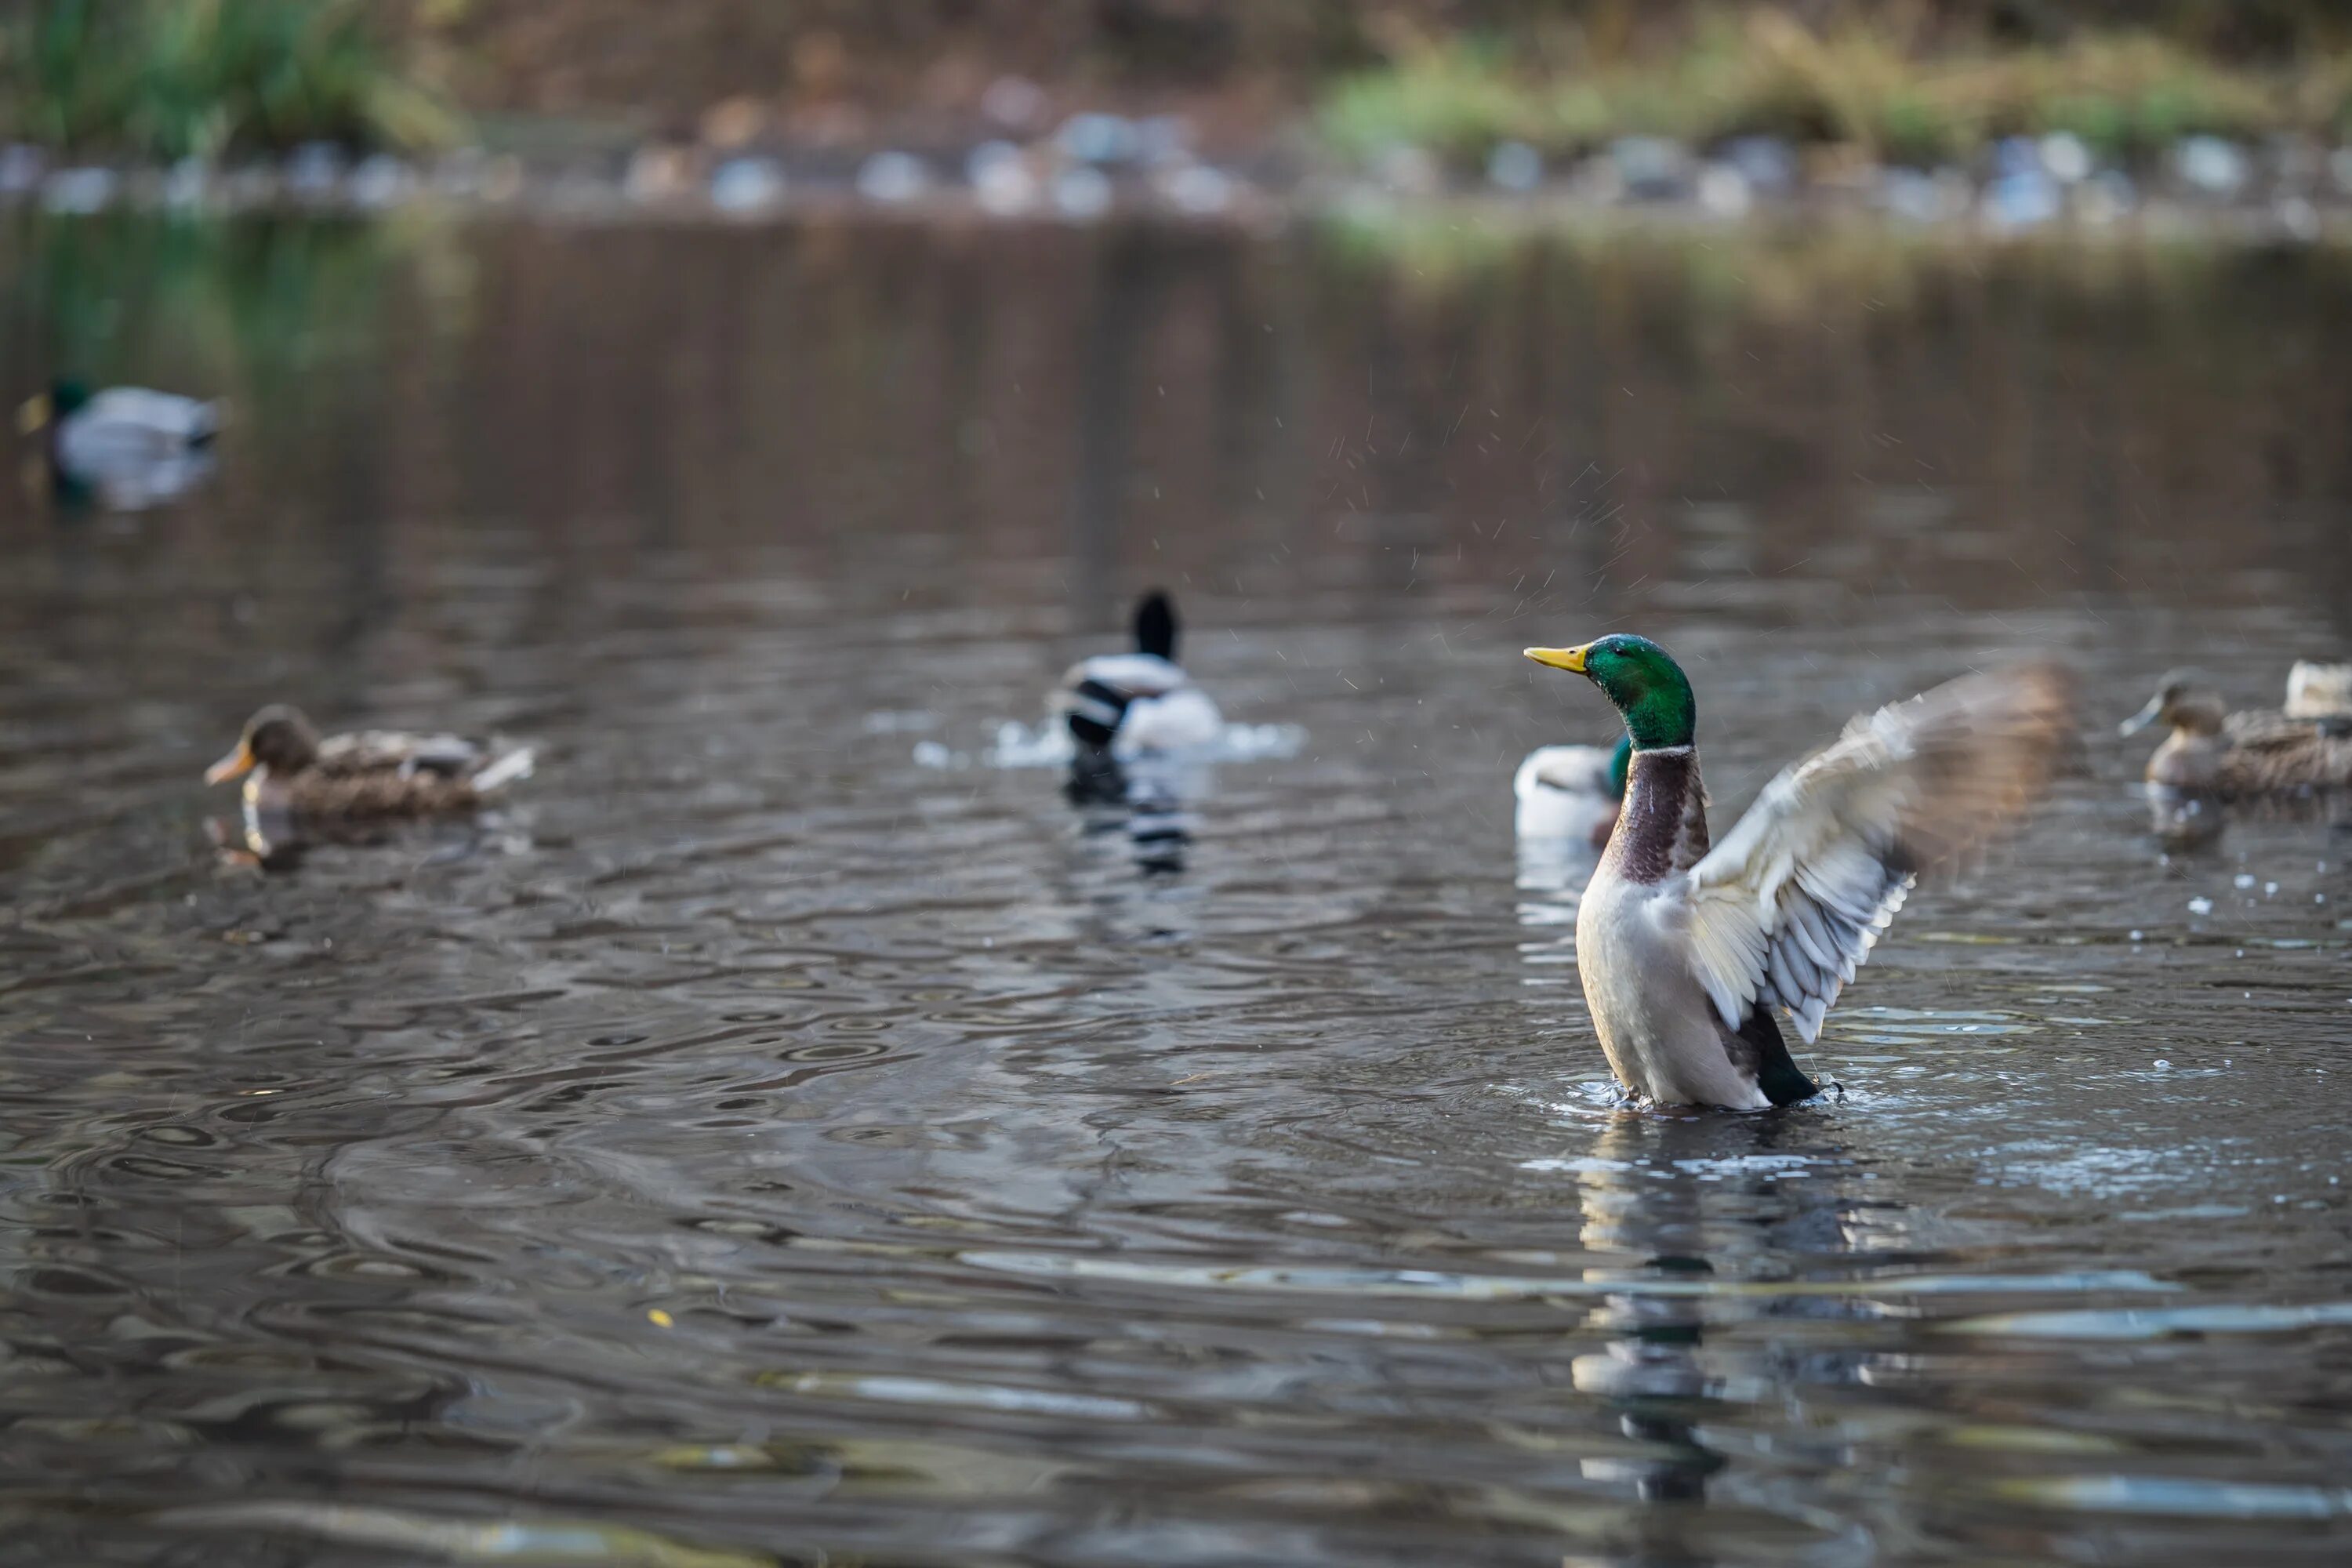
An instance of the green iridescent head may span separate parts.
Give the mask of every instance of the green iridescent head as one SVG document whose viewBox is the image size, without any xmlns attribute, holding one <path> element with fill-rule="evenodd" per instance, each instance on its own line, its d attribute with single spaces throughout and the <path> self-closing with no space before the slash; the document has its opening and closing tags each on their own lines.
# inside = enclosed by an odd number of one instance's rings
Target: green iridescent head
<svg viewBox="0 0 2352 1568">
<path fill-rule="evenodd" d="M 1696 703 L 1688 679 L 1675 660 L 1659 645 L 1637 636 L 1618 633 L 1579 647 L 1561 648 L 1529 647 L 1524 655 L 1536 662 L 1587 676 L 1622 714 L 1633 750 L 1653 750 L 1690 745 L 1695 734 Z"/>
</svg>

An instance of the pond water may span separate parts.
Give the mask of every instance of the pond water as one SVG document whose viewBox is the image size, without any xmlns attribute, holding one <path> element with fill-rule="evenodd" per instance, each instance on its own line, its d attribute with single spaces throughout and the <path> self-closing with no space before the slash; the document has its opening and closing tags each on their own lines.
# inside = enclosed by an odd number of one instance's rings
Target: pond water
<svg viewBox="0 0 2352 1568">
<path fill-rule="evenodd" d="M 2352 833 L 2309 812 L 2232 822 L 2198 845 L 2159 843 L 2133 783 L 2150 741 L 2113 734 L 2171 665 L 2202 665 L 2242 704 L 2275 700 L 2292 658 L 2352 655 L 2352 258 L 2321 251 L 1932 248 L 1861 235 L 1553 240 L 1421 230 L 1292 232 L 195 226 L 12 218 L 0 241 L 1 360 L 19 397 L 53 364 L 233 400 L 218 475 L 191 501 L 131 517 L 57 509 L 34 483 L 0 493 L 0 1563 L 1144 1564 L 2325 1563 L 2352 1550 L 2352 1195 L 2343 1184 L 2352 1055 Z M 2052 651 L 2083 672 L 2087 764 L 1981 873 L 1916 896 L 1805 1059 L 1844 1093 L 1780 1114 L 1664 1118 L 1614 1107 L 1567 944 L 1576 878 L 1513 849 L 1509 776 L 1527 748 L 1609 733 L 1597 696 L 1517 654 L 1619 628 L 1661 637 L 1692 667 L 1719 830 L 1772 771 L 1859 710 L 2008 653 Z M 540 773 L 485 820 L 318 847 L 267 873 L 215 854 L 201 768 L 272 698 L 334 724 L 430 723 L 535 741 Z M 1134 594 L 1174 590 L 1193 668 L 1235 721 L 1296 729 L 1186 784 L 1181 838 L 1066 803 L 1055 773 L 999 745 L 1076 653 L 1117 645 Z"/>
</svg>

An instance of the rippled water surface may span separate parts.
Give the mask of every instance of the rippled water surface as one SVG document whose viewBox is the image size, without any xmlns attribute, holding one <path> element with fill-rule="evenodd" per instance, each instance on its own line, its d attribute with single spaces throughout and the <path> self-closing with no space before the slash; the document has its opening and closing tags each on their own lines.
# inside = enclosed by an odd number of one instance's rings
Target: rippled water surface
<svg viewBox="0 0 2352 1568">
<path fill-rule="evenodd" d="M 123 519 L 0 495 L 0 1560 L 12 1563 L 1237 1564 L 2328 1563 L 2352 1547 L 2352 1290 L 2344 1087 L 2352 1071 L 2352 837 L 2320 812 L 2283 813 L 2167 849 L 2111 727 L 2178 663 L 2273 702 L 2293 657 L 2352 654 L 2352 265 L 2330 254 L 1923 251 L 1859 239 L 1462 243 L 1461 236 L 1018 231 L 180 228 L 120 219 L 11 226 L 0 243 L 9 395 L 57 363 L 234 399 L 218 481 L 189 504 Z M 1809 1058 L 1843 1096 L 1773 1115 L 1659 1118 L 1614 1109 L 1567 945 L 1578 868 L 1514 856 L 1508 777 L 1528 747 L 1608 734 L 1599 699 L 1517 652 L 1619 627 L 1662 637 L 1693 668 L 1719 828 L 1774 769 L 1854 711 L 2009 652 L 2054 650 L 2084 672 L 2087 759 L 2016 847 L 1969 881 L 1916 895 Z M 535 740 L 541 773 L 483 822 L 318 847 L 266 873 L 215 854 L 200 770 L 268 698 L 335 723 L 432 723 Z M 1236 721 L 1297 730 L 1185 785 L 1187 839 L 1070 804 L 999 735 L 1152 584 L 1178 593 L 1193 667 Z"/>
</svg>

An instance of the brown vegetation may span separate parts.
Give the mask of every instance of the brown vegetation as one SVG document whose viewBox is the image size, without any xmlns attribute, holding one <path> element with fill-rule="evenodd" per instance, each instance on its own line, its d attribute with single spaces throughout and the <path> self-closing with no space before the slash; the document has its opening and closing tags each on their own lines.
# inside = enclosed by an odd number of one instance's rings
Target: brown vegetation
<svg viewBox="0 0 2352 1568">
<path fill-rule="evenodd" d="M 969 114 L 990 79 L 1009 71 L 1045 82 L 1068 96 L 1177 92 L 1306 102 L 1322 78 L 1405 59 L 1433 46 L 1457 40 L 1501 42 L 1521 64 L 1617 63 L 1675 49 L 1730 6 L 1684 0 L 374 0 L 403 25 L 425 30 L 450 50 L 466 99 L 478 110 L 610 116 L 685 126 L 714 101 L 745 96 L 815 124 Z M 1867 5 L 1844 0 L 1800 0 L 1770 8 L 1824 36 L 1856 23 L 1911 51 L 2012 45 L 2063 46 L 2084 32 L 2147 30 L 2185 49 L 2240 59 L 2277 58 L 2352 39 L 2352 12 L 2317 0 L 1921 0 Z"/>
</svg>

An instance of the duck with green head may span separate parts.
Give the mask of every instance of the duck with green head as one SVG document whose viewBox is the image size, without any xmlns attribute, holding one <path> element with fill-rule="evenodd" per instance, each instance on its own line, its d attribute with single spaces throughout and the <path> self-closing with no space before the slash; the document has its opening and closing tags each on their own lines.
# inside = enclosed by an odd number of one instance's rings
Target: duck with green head
<svg viewBox="0 0 2352 1568">
<path fill-rule="evenodd" d="M 61 494 L 94 493 L 115 510 L 132 510 L 174 500 L 194 489 L 211 470 L 211 454 L 222 424 L 219 405 L 133 386 L 91 391 L 77 379 L 59 378 L 19 408 L 18 429 L 25 436 L 41 435 L 53 478 Z"/>
<path fill-rule="evenodd" d="M 1772 1009 L 1784 1009 L 1807 1044 L 1817 1038 L 1823 1016 L 1900 908 L 1917 877 L 1964 857 L 2032 805 L 2048 779 L 2071 723 L 2070 682 L 2055 667 L 2038 663 L 1964 678 L 1851 721 L 1839 741 L 1775 777 L 1720 846 L 1711 846 L 1696 749 L 1696 703 L 1687 675 L 1662 646 L 1619 634 L 1577 647 L 1525 650 L 1535 662 L 1586 676 L 1623 716 L 1632 748 L 1622 811 L 1579 908 L 1575 940 L 1580 973 L 1602 1048 L 1616 1077 L 1632 1093 L 1655 1103 L 1757 1109 L 1806 1100 L 1818 1090 L 1791 1058 Z"/>
</svg>

